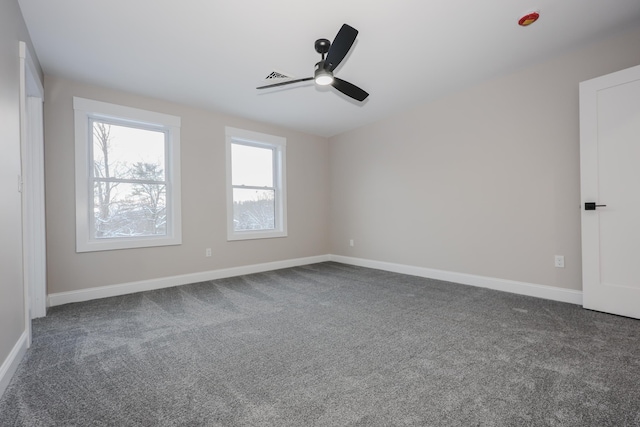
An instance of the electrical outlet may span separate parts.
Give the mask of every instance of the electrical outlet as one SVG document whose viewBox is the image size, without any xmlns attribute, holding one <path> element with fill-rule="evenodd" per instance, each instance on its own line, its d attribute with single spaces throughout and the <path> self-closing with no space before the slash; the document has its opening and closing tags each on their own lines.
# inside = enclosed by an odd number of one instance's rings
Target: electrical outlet
<svg viewBox="0 0 640 427">
<path fill-rule="evenodd" d="M 212 249 L 210 248 L 206 248 L 205 252 L 205 256 L 207 257 L 211 257 L 212 255 Z"/>
<path fill-rule="evenodd" d="M 354 245 L 354 239 L 350 239 L 349 244 L 351 247 L 354 247 L 355 243 Z"/>
<path fill-rule="evenodd" d="M 565 267 L 564 256 L 560 255 L 556 255 L 555 258 L 555 267 L 558 268 L 563 268 Z"/>
</svg>

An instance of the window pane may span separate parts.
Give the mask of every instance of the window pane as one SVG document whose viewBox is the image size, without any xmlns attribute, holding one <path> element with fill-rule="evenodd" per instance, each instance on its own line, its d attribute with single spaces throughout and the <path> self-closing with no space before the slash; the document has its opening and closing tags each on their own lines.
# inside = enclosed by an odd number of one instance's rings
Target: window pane
<svg viewBox="0 0 640 427">
<path fill-rule="evenodd" d="M 274 203 L 275 190 L 269 190 L 241 189 L 233 188 L 233 219 L 235 231 L 260 230 L 271 230 L 275 229 L 275 201 Z"/>
<path fill-rule="evenodd" d="M 93 121 L 93 174 L 97 178 L 139 179 L 165 181 L 165 139 L 166 135 L 164 132 L 130 127 L 106 123 L 98 121 Z"/>
<path fill-rule="evenodd" d="M 269 148 L 264 148 L 244 145 L 243 144 L 231 144 L 232 150 L 232 185 L 240 185 L 264 187 L 273 187 L 273 150 Z"/>
<path fill-rule="evenodd" d="M 97 182 L 94 186 L 94 210 L 95 238 L 107 238 L 166 235 L 166 188 L 164 184 L 136 184 L 105 182 Z"/>
</svg>

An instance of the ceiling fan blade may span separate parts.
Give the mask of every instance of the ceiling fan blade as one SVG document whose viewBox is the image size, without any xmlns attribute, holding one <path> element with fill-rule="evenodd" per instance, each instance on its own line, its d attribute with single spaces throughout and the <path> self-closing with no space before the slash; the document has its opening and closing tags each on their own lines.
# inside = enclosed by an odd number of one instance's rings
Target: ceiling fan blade
<svg viewBox="0 0 640 427">
<path fill-rule="evenodd" d="M 294 83 L 305 81 L 313 80 L 315 78 L 313 77 L 309 77 L 305 78 L 297 79 L 278 83 L 262 86 L 255 88 L 258 89 L 262 89 L 275 87 L 282 86 Z"/>
<path fill-rule="evenodd" d="M 361 102 L 365 100 L 369 95 L 367 92 L 356 86 L 344 80 L 334 77 L 334 80 L 332 84 L 333 87 L 344 94 L 356 100 Z"/>
<path fill-rule="evenodd" d="M 324 68 L 329 71 L 333 71 L 337 67 L 347 54 L 351 48 L 359 31 L 344 23 L 343 25 L 337 34 L 332 44 L 331 44 L 324 63 Z"/>
</svg>

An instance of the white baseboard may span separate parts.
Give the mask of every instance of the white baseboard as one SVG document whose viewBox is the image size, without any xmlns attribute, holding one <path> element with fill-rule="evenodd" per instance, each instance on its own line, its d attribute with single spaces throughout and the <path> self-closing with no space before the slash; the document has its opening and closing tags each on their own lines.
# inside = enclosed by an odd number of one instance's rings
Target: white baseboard
<svg viewBox="0 0 640 427">
<path fill-rule="evenodd" d="M 440 280 L 496 290 L 574 304 L 582 306 L 582 292 L 550 286 L 474 275 L 406 265 L 335 255 L 330 255 L 331 261 L 370 268 Z"/>
<path fill-rule="evenodd" d="M 3 395 L 27 350 L 28 338 L 27 332 L 25 330 L 5 360 L 0 367 L 0 398 Z"/>
<path fill-rule="evenodd" d="M 330 255 L 317 256 L 235 267 L 161 278 L 106 286 L 84 289 L 76 291 L 64 292 L 49 294 L 48 299 L 48 306 L 51 307 L 74 302 L 79 302 L 140 292 L 218 279 L 225 278 L 298 266 L 329 261 Z"/>
<path fill-rule="evenodd" d="M 212 280 L 268 271 L 322 262 L 330 261 L 434 279 L 491 289 L 563 302 L 582 305 L 582 292 L 578 291 L 549 286 L 447 271 L 379 261 L 328 254 L 324 255 L 236 267 L 155 279 L 98 287 L 69 292 L 53 293 L 48 296 L 48 306 L 52 307 L 64 304 L 122 295 Z"/>
</svg>

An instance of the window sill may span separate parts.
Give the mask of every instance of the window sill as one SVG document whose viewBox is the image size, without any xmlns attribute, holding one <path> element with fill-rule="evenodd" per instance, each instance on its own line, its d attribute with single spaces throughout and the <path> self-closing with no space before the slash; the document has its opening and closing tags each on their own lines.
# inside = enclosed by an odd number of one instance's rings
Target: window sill
<svg viewBox="0 0 640 427">
<path fill-rule="evenodd" d="M 182 243 L 180 238 L 162 236 L 160 237 L 147 237 L 120 239 L 112 239 L 94 240 L 86 242 L 76 242 L 76 253 L 106 251 L 113 250 L 142 248 L 179 245 Z"/>
<path fill-rule="evenodd" d="M 277 238 L 287 237 L 287 231 L 276 231 L 270 230 L 268 231 L 257 231 L 235 232 L 230 232 L 227 237 L 227 241 L 252 240 L 260 239 Z"/>
</svg>

